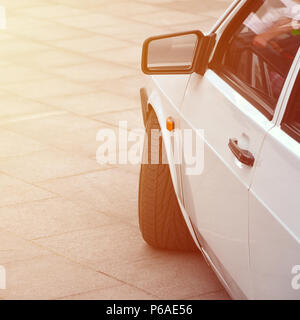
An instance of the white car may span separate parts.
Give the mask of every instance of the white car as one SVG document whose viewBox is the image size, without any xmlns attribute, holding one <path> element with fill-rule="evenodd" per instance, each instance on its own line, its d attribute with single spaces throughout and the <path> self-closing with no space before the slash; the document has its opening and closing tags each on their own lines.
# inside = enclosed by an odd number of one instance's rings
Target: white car
<svg viewBox="0 0 300 320">
<path fill-rule="evenodd" d="M 147 84 L 141 90 L 142 111 L 148 139 L 144 147 L 144 161 L 141 166 L 139 196 L 139 220 L 141 232 L 146 242 L 154 247 L 178 250 L 200 250 L 214 270 L 228 292 L 234 299 L 300 299 L 300 66 L 300 32 L 299 28 L 300 12 L 300 2 L 289 0 L 235 0 L 208 34 L 192 31 L 153 37 L 146 40 L 143 47 L 142 70 L 147 76 Z M 200 165 L 195 172 L 189 171 L 190 163 L 185 162 L 187 145 L 193 150 L 202 143 L 202 152 L 197 155 Z M 191 139 L 177 139 L 176 146 L 173 132 L 192 132 Z M 177 161 L 175 152 L 179 148 L 183 153 L 184 161 Z M 154 132 L 161 131 L 162 139 L 150 140 Z M 166 155 L 167 163 L 162 160 Z"/>
</svg>

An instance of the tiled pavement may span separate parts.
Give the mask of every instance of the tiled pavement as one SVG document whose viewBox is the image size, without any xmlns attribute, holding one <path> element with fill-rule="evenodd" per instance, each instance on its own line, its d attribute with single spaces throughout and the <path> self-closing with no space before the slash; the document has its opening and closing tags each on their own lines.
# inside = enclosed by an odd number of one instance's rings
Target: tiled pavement
<svg viewBox="0 0 300 320">
<path fill-rule="evenodd" d="M 7 274 L 7 290 L 0 290 L 0 299 L 189 299 L 228 299 L 227 295 L 213 273 L 207 266 L 200 254 L 162 252 L 148 247 L 142 240 L 137 227 L 137 208 L 138 166 L 100 166 L 95 159 L 97 147 L 96 134 L 99 129 L 114 127 L 118 120 L 128 120 L 130 128 L 142 126 L 138 92 L 143 80 L 139 67 L 141 44 L 144 38 L 150 35 L 197 28 L 207 30 L 228 5 L 230 0 L 61 0 L 0 0 L 7 10 L 7 30 L 0 32 L 0 182 L 1 189 L 0 204 L 0 265 L 5 266 Z"/>
</svg>

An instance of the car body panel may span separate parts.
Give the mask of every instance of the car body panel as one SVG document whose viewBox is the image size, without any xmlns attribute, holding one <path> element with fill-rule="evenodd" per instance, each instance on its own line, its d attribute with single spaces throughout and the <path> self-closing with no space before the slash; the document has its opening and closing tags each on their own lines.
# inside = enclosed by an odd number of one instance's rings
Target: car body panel
<svg viewBox="0 0 300 320">
<path fill-rule="evenodd" d="M 250 259 L 255 299 L 295 299 L 300 299 L 300 291 L 293 289 L 291 284 L 293 277 L 292 271 L 295 266 L 300 264 L 300 227 L 299 220 L 300 212 L 299 201 L 300 179 L 300 145 L 279 128 L 275 127 L 271 130 L 264 143 L 249 196 L 250 217 L 249 222 L 250 238 Z"/>
<path fill-rule="evenodd" d="M 185 220 L 195 242 L 214 269 L 230 295 L 238 299 L 280 299 L 285 298 L 300 299 L 300 291 L 292 289 L 293 267 L 300 264 L 300 247 L 299 198 L 298 194 L 300 183 L 300 145 L 280 129 L 280 125 L 295 76 L 293 71 L 297 64 L 300 56 L 299 51 L 278 100 L 273 119 L 268 119 L 215 71 L 208 69 L 203 77 L 197 74 L 187 75 L 152 76 L 148 78 L 147 93 L 149 97 L 148 102 L 156 113 L 161 126 L 174 187 Z M 198 129 L 204 129 L 204 134 L 200 138 L 204 141 L 205 166 L 202 175 L 189 176 L 185 174 L 186 165 L 179 166 L 175 164 L 170 134 L 165 128 L 167 117 L 173 117 L 176 128 L 191 129 L 199 136 Z M 245 166 L 236 159 L 228 147 L 228 138 L 236 138 L 243 148 L 248 150 L 255 156 L 255 163 L 253 168 Z M 218 29 L 215 29 L 218 40 L 232 18 L 246 1 L 235 1 L 227 12 L 228 16 L 220 19 Z"/>
<path fill-rule="evenodd" d="M 295 276 L 292 272 L 294 267 L 300 264 L 300 225 L 299 221 L 300 213 L 299 193 L 300 187 L 300 144 L 284 132 L 280 127 L 289 97 L 300 68 L 300 49 L 293 64 L 294 72 L 290 75 L 283 106 L 278 111 L 276 125 L 268 134 L 265 140 L 260 154 L 259 165 L 256 170 L 249 196 L 249 225 L 250 235 L 249 239 L 250 253 L 250 261 L 255 299 L 263 299 L 267 297 L 271 299 L 300 299 L 300 291 L 293 288 L 292 283 Z"/>
<path fill-rule="evenodd" d="M 181 116 L 179 114 L 178 107 L 174 102 L 179 100 L 177 95 L 177 99 L 169 99 L 165 86 L 161 87 L 162 83 L 167 80 L 166 76 L 157 76 L 155 77 L 151 77 L 149 82 L 147 86 L 148 98 L 148 102 L 149 106 L 153 108 L 157 116 L 160 125 L 165 146 L 166 150 L 167 159 L 170 166 L 170 170 L 175 192 L 181 204 L 183 200 L 182 197 L 182 192 L 181 179 L 180 166 L 176 165 L 174 159 L 174 155 L 172 146 L 172 142 L 170 132 L 166 128 L 166 121 L 169 116 L 175 121 L 175 128 L 180 128 L 180 120 Z M 181 81 L 176 82 L 176 88 L 178 87 L 177 92 L 182 92 L 182 86 L 183 84 L 185 89 L 185 81 L 189 81 L 181 76 Z M 171 90 L 170 86 L 168 90 Z"/>
<path fill-rule="evenodd" d="M 209 69 L 204 76 L 193 75 L 181 111 L 183 116 L 182 123 L 182 128 L 190 128 L 195 131 L 200 128 L 204 130 L 205 150 L 205 166 L 202 175 L 183 175 L 184 200 L 187 211 L 190 215 L 193 222 L 212 251 L 246 296 L 252 296 L 248 249 L 248 191 L 253 177 L 254 169 L 241 164 L 234 156 L 228 146 L 229 138 L 237 138 L 240 146 L 248 150 L 257 157 L 267 131 L 272 127 L 272 123 L 265 118 L 246 100 L 241 96 L 215 73 Z"/>
</svg>

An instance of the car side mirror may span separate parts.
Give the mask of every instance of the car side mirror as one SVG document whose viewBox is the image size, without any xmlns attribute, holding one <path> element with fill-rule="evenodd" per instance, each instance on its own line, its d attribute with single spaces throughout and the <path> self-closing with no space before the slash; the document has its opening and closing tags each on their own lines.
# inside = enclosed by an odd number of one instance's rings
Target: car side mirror
<svg viewBox="0 0 300 320">
<path fill-rule="evenodd" d="M 201 31 L 193 31 L 157 36 L 149 38 L 143 43 L 142 64 L 142 71 L 146 74 L 154 75 L 165 74 L 190 74 L 199 70 L 199 62 L 203 56 L 203 53 L 207 51 L 205 48 L 206 38 Z"/>
</svg>

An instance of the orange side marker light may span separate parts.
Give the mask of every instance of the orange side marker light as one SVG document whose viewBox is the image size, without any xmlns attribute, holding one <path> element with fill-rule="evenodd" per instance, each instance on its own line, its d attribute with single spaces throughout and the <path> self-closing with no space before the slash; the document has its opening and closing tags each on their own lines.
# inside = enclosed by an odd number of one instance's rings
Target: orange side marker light
<svg viewBox="0 0 300 320">
<path fill-rule="evenodd" d="M 175 128 L 175 124 L 174 120 L 170 117 L 168 117 L 166 121 L 166 127 L 168 131 L 172 132 Z"/>
</svg>

